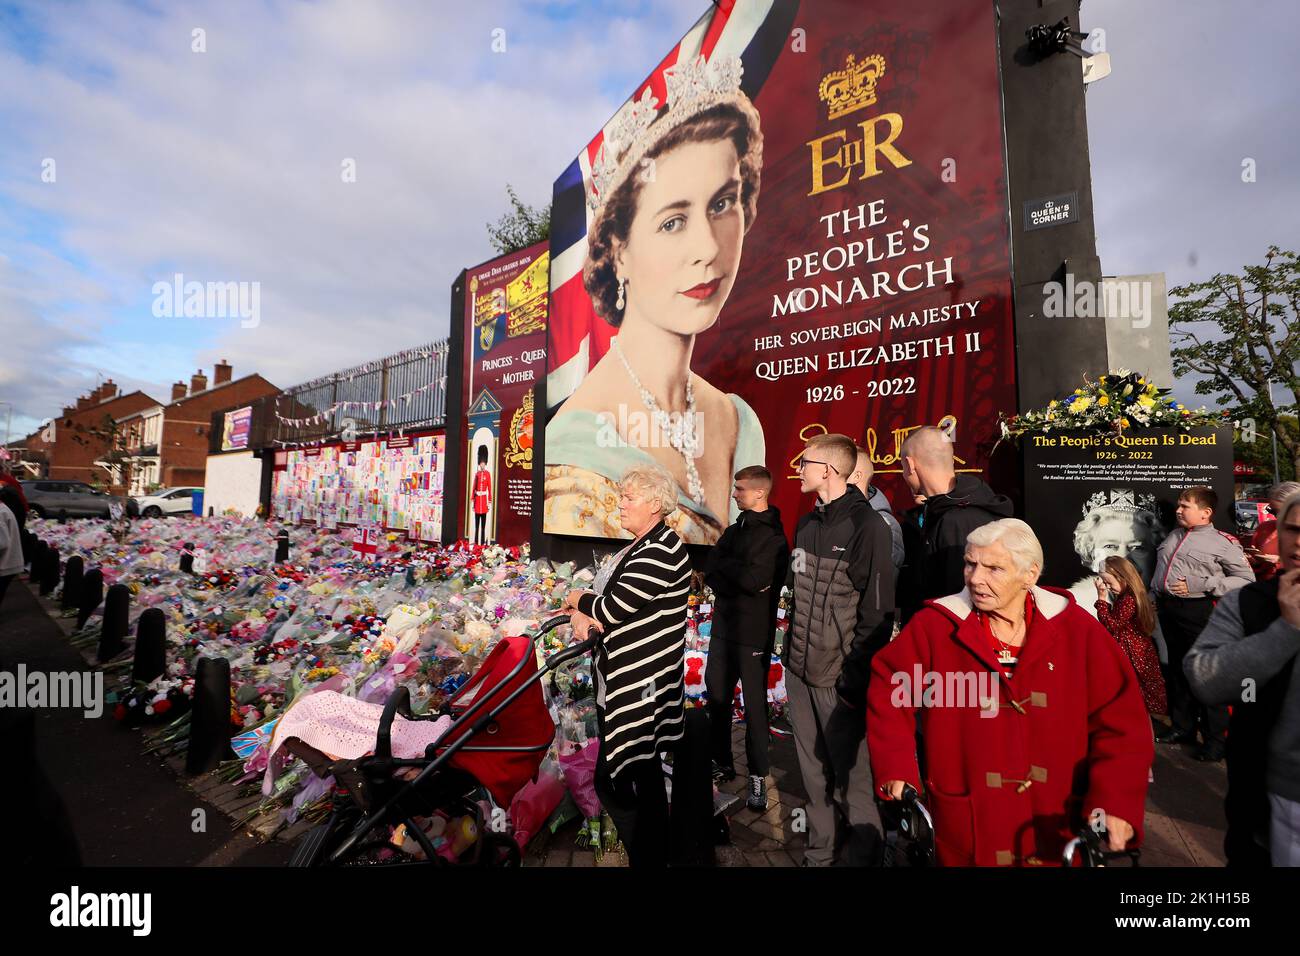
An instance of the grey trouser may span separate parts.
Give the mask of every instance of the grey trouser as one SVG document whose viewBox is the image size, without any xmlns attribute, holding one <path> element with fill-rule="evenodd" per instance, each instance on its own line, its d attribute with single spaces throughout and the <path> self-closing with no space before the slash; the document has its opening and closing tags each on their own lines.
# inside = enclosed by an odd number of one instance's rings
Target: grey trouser
<svg viewBox="0 0 1300 956">
<path fill-rule="evenodd" d="M 811 866 L 845 865 L 870 866 L 880 838 L 865 733 L 865 708 L 856 710 L 841 702 L 834 688 L 810 687 L 787 668 L 786 677 L 788 708 L 803 782 L 808 793 L 806 863 Z M 842 823 L 844 827 L 843 840 L 836 840 Z"/>
<path fill-rule="evenodd" d="M 1268 797 L 1271 811 L 1270 830 L 1270 856 L 1273 867 L 1300 867 L 1300 802 L 1293 801 L 1274 793 L 1269 793 Z"/>
</svg>

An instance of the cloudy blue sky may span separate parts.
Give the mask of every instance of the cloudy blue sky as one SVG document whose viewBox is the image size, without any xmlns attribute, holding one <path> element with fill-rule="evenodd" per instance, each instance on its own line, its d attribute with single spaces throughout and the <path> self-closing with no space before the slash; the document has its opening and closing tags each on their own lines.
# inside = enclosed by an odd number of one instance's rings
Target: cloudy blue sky
<svg viewBox="0 0 1300 956">
<path fill-rule="evenodd" d="M 238 375 L 254 369 L 283 386 L 446 334 L 450 284 L 459 270 L 491 256 L 484 224 L 504 212 L 507 181 L 530 203 L 547 202 L 552 181 L 592 132 L 706 8 L 706 0 L 480 0 L 183 1 L 0 2 L 0 402 L 13 402 L 15 436 L 30 430 L 105 377 L 166 399 L 169 384 L 227 357 Z M 1290 0 L 1084 0 L 1083 27 L 1105 27 L 1115 72 L 1087 94 L 1099 251 L 1107 274 L 1166 271 L 1171 285 L 1259 261 L 1270 241 L 1295 249 L 1300 192 L 1300 137 L 1296 136 L 1294 37 L 1300 32 L 1300 5 Z M 154 318 L 152 284 L 177 272 L 189 279 L 260 282 L 260 325 L 244 329 L 238 319 Z M 1242 158 L 1257 160 L 1257 183 L 1241 183 Z M 357 181 L 344 183 L 340 168 L 354 159 Z M 206 52 L 194 52 L 194 29 L 202 29 Z"/>
</svg>

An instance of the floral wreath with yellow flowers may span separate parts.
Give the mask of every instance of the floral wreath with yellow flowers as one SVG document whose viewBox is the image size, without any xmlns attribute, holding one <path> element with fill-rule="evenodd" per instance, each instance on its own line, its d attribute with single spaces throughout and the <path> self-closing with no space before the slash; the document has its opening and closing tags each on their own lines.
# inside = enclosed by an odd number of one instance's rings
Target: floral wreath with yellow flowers
<svg viewBox="0 0 1300 956">
<path fill-rule="evenodd" d="M 1224 424 L 1229 412 L 1213 413 L 1204 407 L 1190 409 L 1170 396 L 1171 389 L 1159 387 L 1137 373 L 1121 369 L 1102 376 L 1094 383 L 1085 376 L 1083 385 L 1049 402 L 1046 407 L 1010 416 L 999 413 L 1000 440 L 1017 441 L 1022 435 L 1081 429 L 1108 430 L 1122 433 L 1125 429 L 1137 427 L 1175 427 L 1187 429 Z"/>
</svg>

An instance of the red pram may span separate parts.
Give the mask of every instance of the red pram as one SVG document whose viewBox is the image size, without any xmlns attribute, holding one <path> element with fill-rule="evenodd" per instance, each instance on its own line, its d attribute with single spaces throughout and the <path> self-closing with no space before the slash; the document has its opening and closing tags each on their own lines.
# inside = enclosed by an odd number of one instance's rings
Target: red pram
<svg viewBox="0 0 1300 956">
<path fill-rule="evenodd" d="M 475 796 L 481 786 L 499 807 L 508 807 L 513 796 L 536 774 L 556 732 L 539 682 L 545 675 L 587 653 L 595 643 L 595 637 L 554 655 L 539 670 L 534 645 L 539 637 L 570 620 L 565 616 L 548 620 L 533 637 L 503 637 L 468 682 L 459 689 L 440 713 L 413 716 L 408 689 L 400 686 L 387 700 L 378 728 L 373 756 L 331 762 L 322 753 L 290 747 L 321 775 L 332 774 L 339 785 L 331 818 L 302 837 L 289 866 L 308 866 L 377 861 L 363 858 L 376 849 L 392 857 L 389 829 L 400 824 L 423 851 L 424 863 L 446 860 L 415 821 L 439 812 L 473 817 L 479 838 L 470 862 L 485 865 L 519 865 L 519 850 L 512 837 L 488 827 Z M 391 752 L 391 728 L 398 713 L 409 720 L 431 719 L 450 713 L 453 724 L 426 751 L 424 759 L 394 759 Z M 376 830 L 381 839 L 364 842 Z M 413 768 L 420 773 L 406 780 Z"/>
<path fill-rule="evenodd" d="M 458 720 L 436 744 L 439 753 L 458 740 L 466 741 L 450 758 L 448 765 L 471 774 L 488 790 L 498 805 L 507 806 L 514 795 L 535 776 L 555 734 L 555 728 L 539 684 L 528 690 L 538 672 L 533 641 L 526 637 L 508 637 L 500 640 L 470 680 L 449 700 L 451 715 Z M 460 720 L 482 694 L 494 700 L 502 699 L 518 689 L 524 689 L 524 693 L 496 717 L 488 720 L 482 726 L 482 742 L 468 740 L 480 731 L 477 725 Z"/>
</svg>

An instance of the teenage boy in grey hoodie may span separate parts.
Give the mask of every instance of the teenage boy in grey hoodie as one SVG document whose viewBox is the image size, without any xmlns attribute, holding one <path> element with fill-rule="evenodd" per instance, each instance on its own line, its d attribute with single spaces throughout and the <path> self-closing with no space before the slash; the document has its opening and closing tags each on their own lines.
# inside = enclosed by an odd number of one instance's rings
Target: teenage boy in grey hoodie
<svg viewBox="0 0 1300 956">
<path fill-rule="evenodd" d="M 1300 680 L 1293 674 L 1300 646 L 1300 494 L 1290 495 L 1277 513 L 1280 573 L 1269 580 L 1253 583 L 1224 595 L 1186 658 L 1184 668 L 1193 693 L 1207 704 L 1234 705 L 1227 740 L 1228 791 L 1225 806 L 1228 824 L 1225 848 L 1230 866 L 1300 866 Z"/>
<path fill-rule="evenodd" d="M 1161 543 L 1150 588 L 1168 651 L 1168 669 L 1165 675 L 1172 726 L 1155 737 L 1162 743 L 1194 742 L 1199 718 L 1203 743 L 1196 759 L 1215 763 L 1224 758 L 1228 713 L 1226 706 L 1201 706 L 1193 696 L 1183 667 L 1184 659 L 1214 610 L 1216 600 L 1254 581 L 1255 575 L 1236 540 L 1218 531 L 1211 523 L 1218 501 L 1216 493 L 1207 486 L 1194 486 L 1181 492 L 1175 514 L 1179 526 Z"/>
</svg>

